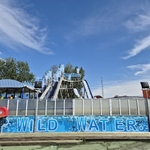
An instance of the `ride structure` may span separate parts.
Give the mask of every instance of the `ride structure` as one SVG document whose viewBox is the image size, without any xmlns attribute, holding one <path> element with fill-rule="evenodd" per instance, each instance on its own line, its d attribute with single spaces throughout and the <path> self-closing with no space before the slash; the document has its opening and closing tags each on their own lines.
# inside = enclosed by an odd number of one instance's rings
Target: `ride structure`
<svg viewBox="0 0 150 150">
<path fill-rule="evenodd" d="M 64 67 L 62 64 L 55 73 L 49 71 L 44 75 L 42 79 L 35 82 L 35 87 L 32 92 L 36 92 L 36 97 L 32 98 L 14 99 L 2 99 L 0 102 L 0 106 L 4 106 L 0 110 L 1 114 L 0 121 L 0 129 L 1 133 L 10 133 L 47 132 L 150 132 L 149 111 L 149 105 L 150 101 L 149 96 L 146 96 L 146 99 L 142 97 L 125 97 L 103 98 L 94 98 L 88 83 L 86 80 L 82 79 L 77 68 L 77 72 L 68 74 L 64 72 Z M 15 87 L 15 90 L 12 86 L 10 91 L 16 93 L 18 92 L 32 90 L 21 84 L 21 85 Z M 149 86 L 143 85 L 142 90 L 147 93 L 149 92 Z M 3 87 L 3 90 L 9 91 L 10 85 L 7 89 Z"/>
<path fill-rule="evenodd" d="M 39 95 L 39 99 L 41 100 L 48 99 L 54 100 L 59 99 L 65 99 L 82 98 L 87 99 L 94 98 L 88 83 L 87 81 L 82 79 L 78 69 L 76 73 L 64 73 L 64 65 L 61 65 L 58 69 L 56 73 L 53 74 L 51 70 L 46 73 L 41 81 L 36 81 L 35 84 L 35 88 L 37 88 L 41 91 Z"/>
</svg>

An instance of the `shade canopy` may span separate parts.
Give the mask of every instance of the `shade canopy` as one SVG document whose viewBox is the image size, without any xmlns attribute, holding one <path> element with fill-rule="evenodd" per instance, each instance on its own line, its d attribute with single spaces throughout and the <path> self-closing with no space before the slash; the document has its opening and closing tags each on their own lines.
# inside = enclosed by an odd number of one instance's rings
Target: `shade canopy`
<svg viewBox="0 0 150 150">
<path fill-rule="evenodd" d="M 21 92 L 23 88 L 24 92 L 33 91 L 35 91 L 35 88 L 33 87 L 18 81 L 10 79 L 3 79 L 1 80 L 0 81 L 0 90 L 1 92 L 5 92 L 7 90 L 9 92 L 14 92 L 12 91 Z"/>
</svg>

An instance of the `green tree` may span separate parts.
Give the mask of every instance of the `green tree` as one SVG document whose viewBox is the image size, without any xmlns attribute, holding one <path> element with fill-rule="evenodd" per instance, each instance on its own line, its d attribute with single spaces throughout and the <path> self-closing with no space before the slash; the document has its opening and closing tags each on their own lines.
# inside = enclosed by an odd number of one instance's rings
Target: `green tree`
<svg viewBox="0 0 150 150">
<path fill-rule="evenodd" d="M 7 79 L 5 78 L 10 79 L 15 79 L 16 75 L 16 67 L 15 60 L 11 58 L 8 58 L 4 60 L 0 60 L 0 71 L 1 69 L 0 73 L 1 71 L 0 75 L 0 79 Z"/>
<path fill-rule="evenodd" d="M 81 75 L 81 79 L 83 79 L 85 75 L 85 72 L 83 68 L 81 67 L 79 71 L 79 72 Z"/>
<path fill-rule="evenodd" d="M 77 66 L 75 67 L 73 72 L 76 73 L 77 73 L 78 66 L 77 68 Z"/>
<path fill-rule="evenodd" d="M 73 66 L 73 64 L 72 66 L 69 62 L 65 67 L 64 72 L 67 73 L 77 73 L 77 69 L 80 67 L 76 66 L 74 69 Z M 85 72 L 83 68 L 81 67 L 79 70 L 79 74 L 81 74 L 81 79 L 83 79 L 85 75 Z"/>
<path fill-rule="evenodd" d="M 69 63 L 65 66 L 64 71 L 66 73 L 73 73 L 74 71 L 73 66 Z"/>
<path fill-rule="evenodd" d="M 35 79 L 35 75 L 32 73 L 30 73 L 30 69 L 28 63 L 26 62 L 20 61 L 16 61 L 16 59 L 12 58 L 7 58 L 4 60 L 0 60 L 0 79 L 12 79 L 22 82 L 26 81 L 27 82 L 34 83 Z"/>
</svg>

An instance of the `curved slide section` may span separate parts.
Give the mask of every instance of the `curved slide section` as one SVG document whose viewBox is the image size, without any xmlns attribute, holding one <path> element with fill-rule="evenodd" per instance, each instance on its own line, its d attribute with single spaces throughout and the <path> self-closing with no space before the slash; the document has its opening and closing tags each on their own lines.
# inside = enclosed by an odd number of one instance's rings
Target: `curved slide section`
<svg viewBox="0 0 150 150">
<path fill-rule="evenodd" d="M 84 86 L 87 98 L 92 99 L 93 97 L 92 93 L 89 86 L 87 81 L 85 80 L 82 81 Z"/>
<path fill-rule="evenodd" d="M 57 81 L 53 84 L 55 85 L 51 88 L 53 89 L 51 90 L 49 95 L 48 98 L 52 98 L 54 95 L 54 93 L 57 87 L 58 83 Z"/>
<path fill-rule="evenodd" d="M 42 94 L 40 98 L 40 100 L 43 100 L 50 89 L 52 85 L 52 83 L 51 81 L 45 90 Z"/>
<path fill-rule="evenodd" d="M 74 93 L 78 98 L 82 98 L 81 97 L 77 89 L 75 88 L 73 88 Z"/>
<path fill-rule="evenodd" d="M 57 99 L 59 90 L 60 90 L 61 82 L 62 84 L 63 77 L 61 77 L 56 86 L 54 91 L 53 98 L 55 101 Z"/>
</svg>

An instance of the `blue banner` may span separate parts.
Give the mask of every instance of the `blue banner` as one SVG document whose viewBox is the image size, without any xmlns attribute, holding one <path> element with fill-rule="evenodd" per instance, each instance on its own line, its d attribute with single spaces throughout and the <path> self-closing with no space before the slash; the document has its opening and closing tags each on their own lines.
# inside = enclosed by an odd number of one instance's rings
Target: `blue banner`
<svg viewBox="0 0 150 150">
<path fill-rule="evenodd" d="M 37 116 L 36 121 L 35 120 L 34 116 L 8 116 L 1 124 L 1 132 L 7 133 L 10 132 L 18 133 L 29 132 L 80 132 L 147 132 L 149 131 L 148 118 L 145 116 Z"/>
<path fill-rule="evenodd" d="M 18 133 L 27 132 L 33 132 L 34 130 L 34 116 L 26 116 L 28 117 L 22 116 L 9 116 L 5 118 L 4 122 L 1 126 L 1 132 L 7 133 L 8 132 Z M 2 119 L 1 120 L 2 122 Z"/>
</svg>

